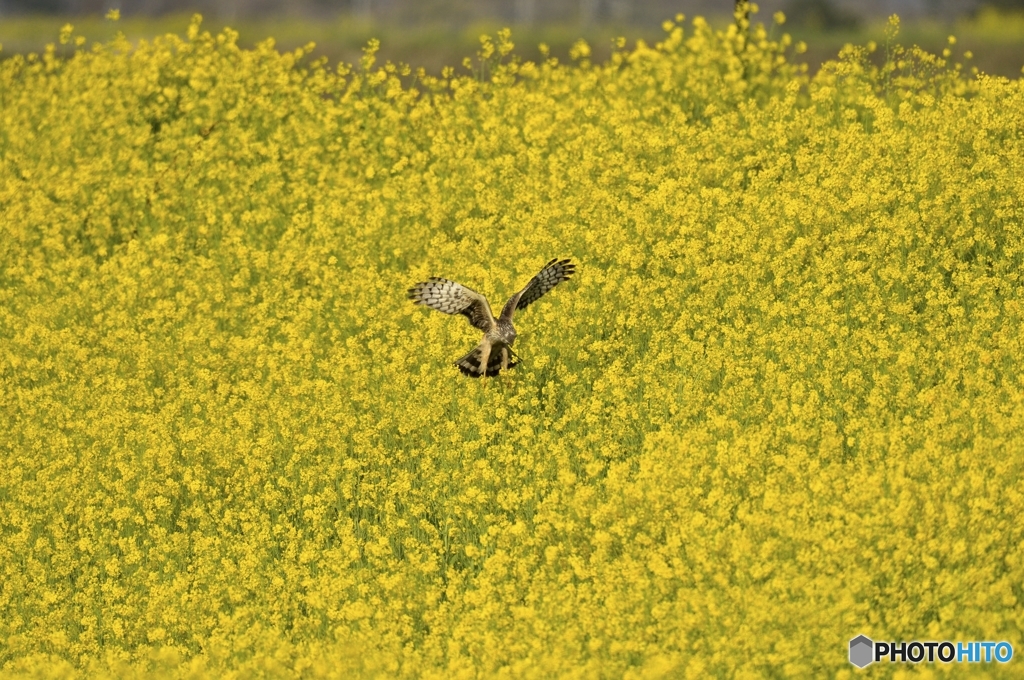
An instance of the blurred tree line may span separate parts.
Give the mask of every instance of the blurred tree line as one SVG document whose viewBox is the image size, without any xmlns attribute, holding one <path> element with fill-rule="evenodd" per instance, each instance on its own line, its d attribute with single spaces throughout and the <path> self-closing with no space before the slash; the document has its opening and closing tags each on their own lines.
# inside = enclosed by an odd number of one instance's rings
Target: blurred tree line
<svg viewBox="0 0 1024 680">
<path fill-rule="evenodd" d="M 709 16 L 728 14 L 732 8 L 732 0 L 0 0 L 0 14 L 57 14 L 74 15 L 99 14 L 117 8 L 126 16 L 139 15 L 151 16 L 197 12 L 213 18 L 234 18 L 282 15 L 323 18 L 349 15 L 373 21 L 404 24 L 440 23 L 462 25 L 480 21 L 497 20 L 519 25 L 554 23 L 655 25 L 679 12 Z M 905 18 L 931 17 L 949 19 L 973 13 L 983 4 L 1011 10 L 1024 10 L 1024 0 L 765 0 L 759 2 L 762 18 L 778 10 L 785 11 L 790 23 L 825 29 L 852 28 L 861 20 L 896 13 Z"/>
</svg>

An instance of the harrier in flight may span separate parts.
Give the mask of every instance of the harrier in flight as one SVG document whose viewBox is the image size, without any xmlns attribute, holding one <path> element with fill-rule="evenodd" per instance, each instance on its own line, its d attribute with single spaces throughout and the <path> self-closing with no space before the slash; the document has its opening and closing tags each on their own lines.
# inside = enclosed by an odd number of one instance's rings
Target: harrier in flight
<svg viewBox="0 0 1024 680">
<path fill-rule="evenodd" d="M 495 318 L 487 301 L 484 296 L 456 282 L 447 279 L 434 277 L 409 289 L 409 296 L 414 302 L 448 314 L 461 314 L 467 316 L 472 326 L 484 332 L 483 340 L 473 349 L 454 364 L 466 375 L 473 377 L 494 376 L 517 365 L 517 357 L 511 350 L 517 334 L 512 322 L 515 311 L 527 307 L 561 282 L 567 280 L 575 272 L 575 265 L 568 259 L 561 260 L 553 259 L 521 290 L 512 296 L 505 304 L 499 317 Z"/>
</svg>

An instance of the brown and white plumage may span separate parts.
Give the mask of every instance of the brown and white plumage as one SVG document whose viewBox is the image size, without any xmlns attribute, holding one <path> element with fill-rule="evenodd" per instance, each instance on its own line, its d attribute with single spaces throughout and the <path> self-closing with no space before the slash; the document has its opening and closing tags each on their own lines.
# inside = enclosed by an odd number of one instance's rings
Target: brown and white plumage
<svg viewBox="0 0 1024 680">
<path fill-rule="evenodd" d="M 521 290 L 512 296 L 505 304 L 499 317 L 495 318 L 484 296 L 456 282 L 443 278 L 433 277 L 410 288 L 409 296 L 414 302 L 448 314 L 461 314 L 467 317 L 474 327 L 484 332 L 484 337 L 476 347 L 456 362 L 456 366 L 465 374 L 475 377 L 483 375 L 492 376 L 517 365 L 516 357 L 511 348 L 517 334 L 512 323 L 515 310 L 524 308 L 541 297 L 562 281 L 568 280 L 575 270 L 575 265 L 568 259 L 561 260 L 553 259 Z"/>
</svg>

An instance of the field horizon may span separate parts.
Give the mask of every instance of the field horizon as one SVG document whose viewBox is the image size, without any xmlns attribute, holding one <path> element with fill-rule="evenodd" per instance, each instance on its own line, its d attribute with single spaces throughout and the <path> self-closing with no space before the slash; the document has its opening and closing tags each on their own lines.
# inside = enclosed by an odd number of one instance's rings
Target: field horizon
<svg viewBox="0 0 1024 680">
<path fill-rule="evenodd" d="M 249 50 L 267 38 L 273 38 L 280 51 L 289 51 L 315 43 L 314 57 L 326 57 L 330 65 L 357 63 L 368 41 L 378 39 L 380 60 L 403 63 L 438 77 L 445 66 L 461 69 L 462 60 L 478 50 L 480 34 L 493 35 L 509 25 L 496 20 L 470 22 L 462 26 L 444 22 L 398 25 L 346 15 L 317 20 L 291 16 L 246 17 L 240 18 L 204 16 L 203 28 L 216 34 L 226 28 L 239 33 L 238 45 Z M 1024 15 L 987 8 L 975 15 L 948 22 L 920 19 L 902 25 L 900 43 L 939 53 L 946 47 L 948 35 L 958 36 L 960 54 L 969 50 L 975 55 L 972 64 L 985 73 L 1011 78 L 1020 77 L 1024 61 Z M 58 44 L 60 26 L 69 24 L 90 42 L 107 43 L 121 30 L 132 43 L 170 33 L 182 33 L 190 23 L 191 14 L 173 14 L 156 17 L 135 16 L 112 22 L 100 16 L 11 15 L 0 26 L 0 60 L 15 54 L 44 53 L 47 44 L 56 43 L 57 53 L 68 57 L 73 49 Z M 545 23 L 534 25 L 511 25 L 515 56 L 524 60 L 543 61 L 539 45 L 547 45 L 549 54 L 567 62 L 573 44 L 584 39 L 590 46 L 595 64 L 608 60 L 618 38 L 625 36 L 631 49 L 639 38 L 652 45 L 663 37 L 660 27 L 608 22 L 585 27 L 575 23 Z M 807 46 L 805 53 L 788 55 L 791 61 L 807 64 L 812 75 L 827 61 L 836 59 L 843 46 L 884 42 L 886 19 L 869 19 L 852 28 L 825 29 L 803 25 L 776 27 L 775 32 L 788 31 L 794 42 L 803 41 Z M 707 16 L 708 24 L 721 31 L 732 21 L 732 16 Z M 753 20 L 773 24 L 771 15 L 753 14 Z"/>
</svg>

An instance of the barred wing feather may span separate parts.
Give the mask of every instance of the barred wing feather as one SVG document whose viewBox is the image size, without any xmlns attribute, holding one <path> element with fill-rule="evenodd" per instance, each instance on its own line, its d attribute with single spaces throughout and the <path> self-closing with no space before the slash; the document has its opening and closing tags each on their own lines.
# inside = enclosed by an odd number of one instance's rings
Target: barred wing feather
<svg viewBox="0 0 1024 680">
<path fill-rule="evenodd" d="M 519 292 L 512 296 L 508 301 L 502 311 L 501 318 L 510 321 L 515 310 L 524 308 L 544 295 L 561 282 L 569 279 L 575 271 L 575 265 L 568 259 L 559 260 L 553 259 Z"/>
<path fill-rule="evenodd" d="M 488 303 L 482 295 L 456 282 L 444 278 L 432 277 L 427 281 L 418 283 L 409 289 L 409 296 L 415 303 L 424 305 L 447 314 L 461 314 L 467 317 L 472 325 L 485 333 L 492 328 L 495 322 Z"/>
</svg>

